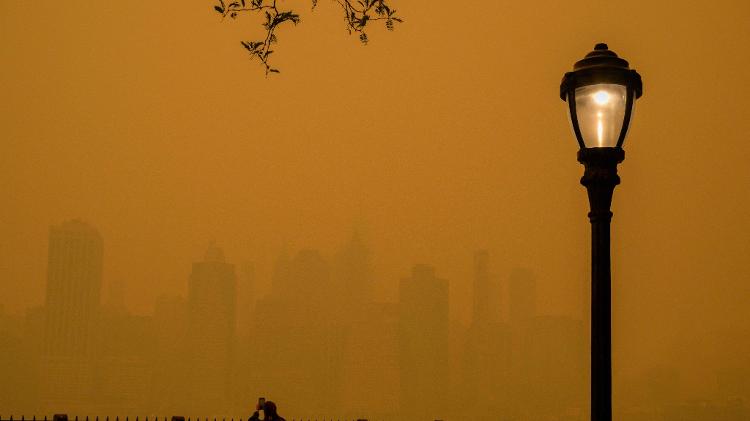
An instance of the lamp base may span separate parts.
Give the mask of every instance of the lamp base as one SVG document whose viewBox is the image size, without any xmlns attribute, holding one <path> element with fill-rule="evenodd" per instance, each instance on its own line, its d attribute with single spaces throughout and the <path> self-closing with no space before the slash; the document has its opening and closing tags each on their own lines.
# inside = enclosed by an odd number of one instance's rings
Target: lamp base
<svg viewBox="0 0 750 421">
<path fill-rule="evenodd" d="M 578 161 L 584 165 L 585 171 L 583 176 L 579 182 L 587 188 L 590 205 L 590 210 L 589 217 L 593 223 L 595 219 L 603 218 L 611 219 L 612 214 L 610 210 L 611 203 L 614 187 L 620 183 L 620 178 L 617 173 L 617 165 L 624 160 L 624 149 L 616 147 L 603 147 L 601 148 L 583 148 L 578 151 Z"/>
</svg>

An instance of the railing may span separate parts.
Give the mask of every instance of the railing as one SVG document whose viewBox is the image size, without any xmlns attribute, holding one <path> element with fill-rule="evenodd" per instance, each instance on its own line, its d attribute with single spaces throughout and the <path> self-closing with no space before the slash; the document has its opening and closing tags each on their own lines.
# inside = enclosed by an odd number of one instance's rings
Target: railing
<svg viewBox="0 0 750 421">
<path fill-rule="evenodd" d="M 129 415 L 121 419 L 118 415 L 111 419 L 109 416 L 99 418 L 99 416 L 92 417 L 86 416 L 79 419 L 78 415 L 71 419 L 65 414 L 55 414 L 51 419 L 46 416 L 38 418 L 34 416 L 27 418 L 24 416 L 18 417 L 10 416 L 10 418 L 4 418 L 0 414 L 0 421 L 112 421 L 130 421 Z M 159 421 L 163 419 L 163 421 L 235 421 L 235 417 L 227 418 L 194 417 L 173 416 L 169 417 L 147 416 L 141 421 Z M 291 418 L 286 421 L 368 421 L 368 419 L 358 418 L 353 419 L 343 418 Z M 245 421 L 248 417 L 237 417 L 236 421 Z M 139 416 L 135 416 L 134 421 L 140 421 Z"/>
</svg>

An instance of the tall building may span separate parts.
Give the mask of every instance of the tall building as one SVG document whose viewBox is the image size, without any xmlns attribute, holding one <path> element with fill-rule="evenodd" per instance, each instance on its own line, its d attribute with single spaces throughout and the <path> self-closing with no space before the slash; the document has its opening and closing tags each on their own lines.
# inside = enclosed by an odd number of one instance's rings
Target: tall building
<svg viewBox="0 0 750 421">
<path fill-rule="evenodd" d="M 411 419 L 443 419 L 450 408 L 448 400 L 449 380 L 449 323 L 448 280 L 437 278 L 433 267 L 425 265 L 415 265 L 411 277 L 401 280 L 399 291 L 399 350 L 401 414 Z"/>
<path fill-rule="evenodd" d="M 334 276 L 335 288 L 340 290 L 340 306 L 344 311 L 349 312 L 354 311 L 372 300 L 371 296 L 372 290 L 372 279 L 369 255 L 369 251 L 362 240 L 359 234 L 355 232 L 350 239 L 339 252 L 337 256 Z"/>
<path fill-rule="evenodd" d="M 398 346 L 398 307 L 396 303 L 369 303 L 359 308 L 348 316 L 353 322 L 346 335 L 345 349 L 343 353 L 344 371 L 342 378 L 341 414 L 347 418 L 394 419 L 398 413 L 400 400 Z"/>
<path fill-rule="evenodd" d="M 523 335 L 527 338 L 522 359 L 526 363 L 523 378 L 523 389 L 525 397 L 519 401 L 531 419 L 550 419 L 561 414 L 584 414 L 588 379 L 584 370 L 587 353 L 585 346 L 582 321 L 564 316 L 537 316 Z"/>
<path fill-rule="evenodd" d="M 485 250 L 479 250 L 474 255 L 474 275 L 473 323 L 477 324 L 498 323 L 502 321 L 502 293 L 498 279 L 489 271 L 489 253 Z"/>
<path fill-rule="evenodd" d="M 21 317 L 15 317 L 4 313 L 2 304 L 0 304 L 0 370 L 3 374 L 3 380 L 0 384 L 0 404 L 4 407 L 3 412 L 8 413 L 21 410 L 24 406 L 24 395 L 33 392 L 23 383 L 27 383 L 30 372 L 27 368 L 32 361 L 29 357 L 29 348 L 25 346 L 22 331 L 23 321 Z"/>
<path fill-rule="evenodd" d="M 510 380 L 511 370 L 511 349 L 510 328 L 502 320 L 501 298 L 502 294 L 499 281 L 489 270 L 489 254 L 485 251 L 478 251 L 474 256 L 474 294 L 473 319 L 465 342 L 464 353 L 464 401 L 477 403 L 466 410 L 473 419 L 482 420 L 498 420 L 501 414 L 506 415 L 509 411 L 510 390 L 513 386 Z"/>
<path fill-rule="evenodd" d="M 42 398 L 48 408 L 78 410 L 89 397 L 92 385 L 96 325 L 99 313 L 102 278 L 102 237 L 96 229 L 79 220 L 73 220 L 50 228 L 49 239 L 47 283 L 45 305 L 45 333 L 43 351 Z"/>
<path fill-rule="evenodd" d="M 254 363 L 250 375 L 250 382 L 254 382 L 251 396 L 269 396 L 280 401 L 285 401 L 285 414 L 322 414 L 331 413 L 341 407 L 340 403 L 345 340 L 345 326 L 343 319 L 336 316 L 338 310 L 335 304 L 335 291 L 332 287 L 330 266 L 317 250 L 302 250 L 291 259 L 284 253 L 277 262 L 274 269 L 272 293 L 258 302 L 253 320 L 254 327 L 253 336 L 255 345 L 253 352 Z"/>
<path fill-rule="evenodd" d="M 339 309 L 335 317 L 345 325 L 345 350 L 343 354 L 343 371 L 341 391 L 341 406 L 344 416 L 356 419 L 366 417 L 380 419 L 392 419 L 397 415 L 399 402 L 398 321 L 398 306 L 394 303 L 375 303 L 372 295 L 373 283 L 369 251 L 359 234 L 355 232 L 339 251 L 336 257 L 334 288 L 342 292 L 336 305 Z"/>
<path fill-rule="evenodd" d="M 536 281 L 531 270 L 523 268 L 516 268 L 511 271 L 509 286 L 509 316 L 511 325 L 518 327 L 529 323 L 536 315 Z"/>
<path fill-rule="evenodd" d="M 153 318 L 149 316 L 137 316 L 131 314 L 116 300 L 102 306 L 95 364 L 94 377 L 94 390 L 89 397 L 88 412 L 111 414 L 126 413 L 136 413 L 147 409 L 149 402 L 148 391 L 153 377 L 152 362 L 156 345 L 153 330 Z"/>
<path fill-rule="evenodd" d="M 531 333 L 536 313 L 536 281 L 532 271 L 524 268 L 514 268 L 511 272 L 508 286 L 509 322 L 511 333 L 512 387 L 510 400 L 515 404 L 514 412 L 518 410 L 518 416 L 525 418 L 532 417 L 532 413 L 535 408 L 531 408 L 532 403 L 528 399 L 533 389 L 532 374 L 534 370 L 534 362 L 530 356 L 535 345 L 533 342 Z"/>
<path fill-rule="evenodd" d="M 236 281 L 234 265 L 225 262 L 223 251 L 212 244 L 206 252 L 203 261 L 194 263 L 188 285 L 187 332 L 186 351 L 189 361 L 189 399 L 193 412 L 208 415 L 217 415 L 226 414 L 230 409 L 233 388 L 231 382 L 236 336 Z"/>
<path fill-rule="evenodd" d="M 275 265 L 273 279 L 273 298 L 278 298 L 288 302 L 292 302 L 302 307 L 309 308 L 313 307 L 317 310 L 321 310 L 320 306 L 326 309 L 335 297 L 332 290 L 330 266 L 317 250 L 304 249 L 299 251 L 292 260 L 284 253 L 280 256 Z"/>
<path fill-rule="evenodd" d="M 237 287 L 237 300 L 238 312 L 237 316 L 238 330 L 238 334 L 247 335 L 249 332 L 250 323 L 256 299 L 255 295 L 256 281 L 256 272 L 254 263 L 250 261 L 244 261 L 239 265 L 239 269 Z"/>
<path fill-rule="evenodd" d="M 151 388 L 152 406 L 156 413 L 179 413 L 184 410 L 184 399 L 188 392 L 188 381 L 187 374 L 190 370 L 185 357 L 186 350 L 185 343 L 187 320 L 187 303 L 183 297 L 175 296 L 161 295 L 156 300 L 153 317 L 154 344 L 155 352 L 152 384 Z"/>
</svg>

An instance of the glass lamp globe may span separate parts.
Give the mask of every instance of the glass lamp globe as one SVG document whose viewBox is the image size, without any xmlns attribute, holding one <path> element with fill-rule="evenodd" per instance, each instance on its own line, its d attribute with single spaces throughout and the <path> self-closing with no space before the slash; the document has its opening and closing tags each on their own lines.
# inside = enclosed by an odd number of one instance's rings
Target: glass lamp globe
<svg viewBox="0 0 750 421">
<path fill-rule="evenodd" d="M 594 50 L 583 59 L 575 64 L 573 72 L 566 73 L 561 84 L 560 93 L 561 98 L 568 103 L 570 121 L 577 139 L 581 148 L 621 148 L 627 134 L 633 114 L 635 102 L 642 94 L 642 84 L 640 76 L 635 70 L 629 68 L 627 62 L 608 49 L 607 44 L 597 44 Z"/>
</svg>

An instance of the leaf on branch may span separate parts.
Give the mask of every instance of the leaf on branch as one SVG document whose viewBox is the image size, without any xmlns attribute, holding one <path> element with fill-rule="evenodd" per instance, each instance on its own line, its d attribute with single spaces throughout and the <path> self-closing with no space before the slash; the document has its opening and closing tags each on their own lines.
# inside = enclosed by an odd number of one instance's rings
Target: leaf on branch
<svg viewBox="0 0 750 421">
<path fill-rule="evenodd" d="M 263 42 L 259 41 L 241 41 L 242 46 L 246 49 L 252 53 L 256 53 L 259 47 L 263 46 Z"/>
<path fill-rule="evenodd" d="M 269 73 L 280 73 L 280 71 L 269 64 L 269 57 L 274 51 L 269 48 L 279 42 L 275 32 L 278 26 L 283 23 L 289 21 L 296 25 L 301 22 L 300 16 L 292 10 L 279 12 L 276 0 L 227 0 L 228 6 L 225 4 L 225 0 L 218 0 L 219 4 L 213 8 L 224 17 L 228 14 L 232 19 L 236 19 L 240 12 L 250 11 L 260 13 L 262 10 L 266 20 L 262 25 L 266 31 L 265 41 L 240 41 L 243 48 L 247 50 L 250 55 L 250 59 L 258 58 L 265 68 L 266 77 Z M 357 33 L 359 40 L 363 45 L 368 45 L 369 39 L 365 31 L 368 23 L 378 20 L 384 20 L 386 30 L 393 31 L 396 23 L 403 23 L 402 19 L 396 16 L 396 10 L 391 8 L 388 4 L 392 0 L 356 0 L 337 0 L 344 14 L 348 34 Z M 319 0 L 311 0 L 313 10 L 317 7 Z"/>
<path fill-rule="evenodd" d="M 271 24 L 272 28 L 286 21 L 292 21 L 296 26 L 300 21 L 300 16 L 290 11 L 286 11 L 280 13 L 275 16 Z"/>
</svg>

